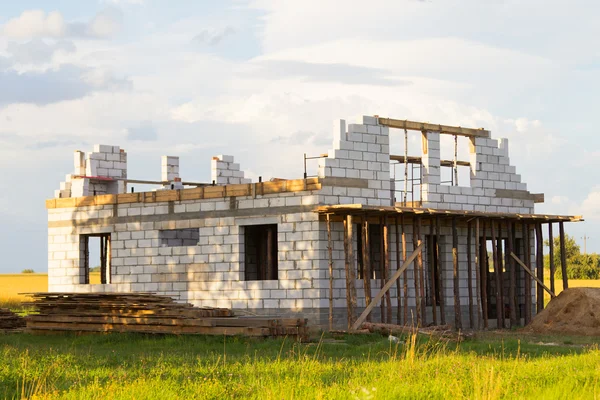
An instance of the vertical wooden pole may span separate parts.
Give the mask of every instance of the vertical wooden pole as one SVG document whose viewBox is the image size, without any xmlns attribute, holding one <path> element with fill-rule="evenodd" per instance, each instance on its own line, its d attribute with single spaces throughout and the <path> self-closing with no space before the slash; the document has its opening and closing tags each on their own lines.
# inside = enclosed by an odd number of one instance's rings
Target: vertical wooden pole
<svg viewBox="0 0 600 400">
<path fill-rule="evenodd" d="M 101 284 L 106 284 L 106 266 L 105 245 L 105 240 L 104 236 L 100 236 L 100 245 L 101 277 Z"/>
<path fill-rule="evenodd" d="M 560 247 L 561 252 L 560 256 L 561 260 L 561 266 L 563 285 L 563 290 L 569 289 L 568 288 L 567 263 L 566 254 L 565 237 L 564 224 L 561 220 L 559 223 Z"/>
<path fill-rule="evenodd" d="M 444 288 L 444 279 L 442 258 L 440 256 L 440 245 L 441 226 L 440 217 L 436 215 L 436 244 L 435 255 L 437 262 L 437 281 L 439 286 L 440 296 L 440 321 L 442 325 L 446 325 L 445 291 Z"/>
<path fill-rule="evenodd" d="M 111 254 L 112 252 L 111 237 L 109 233 L 106 237 L 105 260 L 106 270 L 106 283 L 109 284 L 111 283 L 111 258 L 112 260 Z"/>
<path fill-rule="evenodd" d="M 421 319 L 420 296 L 419 271 L 418 263 L 418 259 L 421 252 L 419 252 L 419 256 L 417 256 L 417 262 L 414 263 L 414 267 L 413 271 L 414 275 L 413 282 L 414 280 L 415 296 L 415 310 L 417 318 L 417 326 L 421 327 Z M 417 231 L 417 217 L 413 214 L 413 249 L 416 249 L 419 243 Z"/>
<path fill-rule="evenodd" d="M 487 300 L 488 300 L 487 290 L 488 286 L 488 275 L 489 267 L 488 263 L 487 246 L 487 241 L 486 222 L 484 218 L 482 226 L 482 241 L 480 249 L 481 260 L 481 295 L 482 301 L 483 323 L 484 328 L 487 329 L 489 320 L 488 304 Z"/>
<path fill-rule="evenodd" d="M 390 262 L 389 239 L 389 230 L 388 219 L 387 214 L 384 218 L 383 235 L 384 233 L 384 267 L 385 276 L 384 278 L 386 284 L 390 278 Z M 392 311 L 391 295 L 389 290 L 385 293 L 386 309 L 386 322 L 390 324 L 392 323 Z"/>
<path fill-rule="evenodd" d="M 538 279 L 542 282 L 544 282 L 544 271 L 543 240 L 543 236 L 542 227 L 541 223 L 537 223 L 535 227 L 536 235 L 536 275 Z M 544 308 L 544 297 L 545 291 L 541 285 L 536 285 L 537 291 L 536 295 L 537 297 L 537 313 L 541 312 Z"/>
<path fill-rule="evenodd" d="M 332 245 L 331 224 L 330 214 L 326 215 L 327 228 L 328 250 L 329 272 L 329 331 L 333 330 L 333 249 Z"/>
<path fill-rule="evenodd" d="M 452 239 L 453 247 L 452 251 L 453 259 L 453 274 L 454 282 L 453 280 L 454 298 L 455 320 L 455 329 L 462 329 L 462 318 L 460 298 L 459 283 L 459 273 L 458 250 L 458 238 L 456 222 L 456 217 L 452 217 Z"/>
<path fill-rule="evenodd" d="M 85 284 L 89 284 L 90 265 L 89 256 L 89 236 L 85 236 L 82 240 L 84 241 L 84 272 L 84 282 Z"/>
<path fill-rule="evenodd" d="M 553 225 L 551 222 L 548 224 L 549 244 L 549 252 L 550 282 L 550 288 L 553 293 L 556 293 L 555 288 L 555 273 L 554 250 L 554 244 L 553 229 Z"/>
<path fill-rule="evenodd" d="M 482 305 L 481 296 L 481 279 L 480 256 L 480 228 L 479 219 L 475 219 L 475 262 L 476 284 L 477 312 L 477 329 L 482 329 L 482 310 L 481 303 Z"/>
<path fill-rule="evenodd" d="M 429 265 L 430 287 L 430 299 L 432 306 L 432 312 L 433 324 L 437 326 L 437 306 L 436 285 L 437 280 L 435 274 L 435 265 L 436 261 L 435 257 L 436 247 L 434 232 L 435 232 L 435 222 L 433 218 L 430 219 L 429 244 L 429 255 L 428 257 Z"/>
<path fill-rule="evenodd" d="M 516 300 L 516 268 L 515 263 L 513 257 L 508 256 L 508 268 L 510 268 L 509 275 L 509 289 L 510 327 L 513 328 L 517 325 Z M 508 235 L 506 254 L 510 255 L 514 251 L 515 245 L 515 239 L 514 224 L 509 221 L 506 224 Z"/>
<path fill-rule="evenodd" d="M 500 266 L 498 262 L 498 251 L 496 239 L 496 228 L 495 223 L 492 219 L 491 224 L 492 250 L 493 254 L 493 268 L 495 277 L 496 295 L 496 306 L 497 324 L 497 328 L 501 328 L 501 322 L 503 319 L 502 313 L 501 298 L 501 287 L 500 276 L 499 272 Z"/>
<path fill-rule="evenodd" d="M 396 261 L 396 271 L 400 269 L 402 260 L 400 254 L 400 243 L 399 220 L 397 213 L 395 219 L 395 239 Z M 401 325 L 401 311 L 402 313 L 401 304 L 401 289 L 400 278 L 396 282 L 397 309 L 396 322 L 399 325 Z"/>
<path fill-rule="evenodd" d="M 474 327 L 473 297 L 472 272 L 472 225 L 470 221 L 467 224 L 467 273 L 468 295 L 469 319 L 469 326 L 472 330 Z"/>
<path fill-rule="evenodd" d="M 372 274 L 371 269 L 370 250 L 369 227 L 368 217 L 365 213 L 364 220 L 362 226 L 362 244 L 363 266 L 363 277 L 365 297 L 365 306 L 367 306 L 372 302 L 371 293 L 371 280 Z M 367 317 L 367 321 L 371 321 L 370 313 Z"/>
<path fill-rule="evenodd" d="M 403 320 L 405 325 L 408 325 L 408 267 L 403 273 L 403 300 L 404 306 L 403 313 L 404 311 L 404 316 Z M 402 258 L 403 264 L 406 260 L 407 252 L 407 245 L 405 227 L 404 220 L 404 216 L 402 213 L 400 217 L 401 219 L 402 245 Z"/>
<path fill-rule="evenodd" d="M 524 281 L 525 289 L 524 287 L 525 301 L 525 325 L 529 324 L 531 320 L 532 314 L 532 307 L 531 286 L 532 282 L 530 274 L 524 274 Z M 525 264 L 531 269 L 531 249 L 530 234 L 529 225 L 524 222 L 523 224 L 524 246 L 524 253 Z"/>
<path fill-rule="evenodd" d="M 384 240 L 385 242 L 384 235 L 384 219 L 382 215 L 379 219 L 380 247 L 380 261 L 379 265 L 380 273 L 380 289 L 384 289 L 383 288 L 386 282 L 385 269 Z M 386 315 L 387 315 L 385 306 L 386 306 L 385 298 L 382 299 L 380 304 L 381 320 L 382 323 L 386 323 Z"/>
<path fill-rule="evenodd" d="M 504 290 L 504 261 L 503 257 L 502 234 L 502 223 L 498 222 L 497 250 L 497 266 L 498 266 L 497 270 L 499 282 L 500 283 L 499 290 L 500 314 L 500 327 L 505 329 L 505 313 Z"/>
<path fill-rule="evenodd" d="M 354 264 L 352 234 L 352 216 L 348 215 L 344 222 L 345 233 L 344 238 L 345 255 L 346 289 L 348 317 L 348 328 L 349 330 L 352 326 L 356 317 L 355 313 L 356 305 L 356 289 L 354 283 L 355 278 L 354 269 Z"/>
<path fill-rule="evenodd" d="M 426 309 L 425 286 L 425 279 L 423 257 L 423 253 L 422 251 L 418 253 L 417 261 L 419 272 L 420 290 L 420 294 L 421 320 L 421 326 L 426 326 Z M 422 241 L 421 226 L 421 219 L 419 216 L 417 219 L 417 231 L 418 239 L 417 246 L 421 245 Z"/>
</svg>

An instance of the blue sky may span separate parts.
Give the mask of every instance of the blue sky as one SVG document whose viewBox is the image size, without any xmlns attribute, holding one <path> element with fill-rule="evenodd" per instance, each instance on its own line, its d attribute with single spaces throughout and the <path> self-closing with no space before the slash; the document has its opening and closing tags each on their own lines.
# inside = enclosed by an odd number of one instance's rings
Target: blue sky
<svg viewBox="0 0 600 400">
<path fill-rule="evenodd" d="M 319 154 L 330 148 L 332 120 L 366 114 L 490 129 L 495 137 L 509 137 L 511 160 L 532 192 L 546 193 L 546 204 L 536 206 L 536 212 L 585 215 L 587 222 L 567 226 L 567 232 L 579 239 L 588 234 L 588 251 L 600 251 L 600 181 L 594 172 L 600 167 L 600 142 L 594 117 L 600 91 L 600 27 L 596 20 L 600 6 L 593 2 L 540 0 L 518 1 L 311 1 L 159 1 L 137 0 L 67 1 L 25 1 L 0 3 L 0 170 L 0 251 L 3 256 L 0 271 L 46 270 L 46 216 L 44 201 L 72 169 L 72 150 L 90 151 L 94 143 L 119 145 L 129 152 L 129 177 L 140 179 L 158 179 L 161 154 L 180 155 L 183 179 L 208 181 L 211 155 L 233 154 L 250 176 L 298 178 L 302 175 L 302 153 Z"/>
</svg>

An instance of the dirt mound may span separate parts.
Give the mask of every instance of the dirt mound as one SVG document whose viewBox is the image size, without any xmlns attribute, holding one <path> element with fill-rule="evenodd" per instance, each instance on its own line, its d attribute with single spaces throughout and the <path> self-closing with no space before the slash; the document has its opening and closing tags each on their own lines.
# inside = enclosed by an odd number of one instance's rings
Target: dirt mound
<svg viewBox="0 0 600 400">
<path fill-rule="evenodd" d="M 600 288 L 573 288 L 565 290 L 561 293 L 548 304 L 547 308 L 537 315 L 525 329 L 526 331 L 543 334 L 583 335 L 588 336 L 600 336 Z"/>
</svg>

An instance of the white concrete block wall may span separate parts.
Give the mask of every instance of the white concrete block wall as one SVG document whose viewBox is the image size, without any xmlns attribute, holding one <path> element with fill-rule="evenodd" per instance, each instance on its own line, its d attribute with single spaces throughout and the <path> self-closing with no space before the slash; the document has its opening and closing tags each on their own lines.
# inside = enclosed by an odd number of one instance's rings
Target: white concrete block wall
<svg viewBox="0 0 600 400">
<path fill-rule="evenodd" d="M 98 145 L 94 145 L 94 151 L 87 153 L 87 159 L 84 152 L 79 151 L 75 151 L 74 156 L 74 173 L 66 176 L 66 180 L 60 184 L 60 189 L 55 191 L 55 198 L 79 197 L 92 195 L 125 193 L 127 189 L 125 181 L 112 180 L 92 179 L 88 177 L 114 178 L 117 179 L 127 178 L 127 153 L 118 146 Z M 84 176 L 87 178 L 80 178 Z"/>
<path fill-rule="evenodd" d="M 511 213 L 530 214 L 534 212 L 534 200 L 527 200 L 496 197 L 497 189 L 515 190 L 527 192 L 527 185 L 521 181 L 521 176 L 516 173 L 516 168 L 509 164 L 507 139 L 474 138 L 470 160 L 471 167 L 470 182 L 470 187 L 440 185 L 440 134 L 436 132 L 427 132 L 427 138 L 428 152 L 422 154 L 423 162 L 423 174 L 422 197 L 423 207 L 456 210 L 502 213 Z"/>
<path fill-rule="evenodd" d="M 214 181 L 217 185 L 224 184 L 238 184 L 251 183 L 250 179 L 244 177 L 244 172 L 240 170 L 240 165 L 234 162 L 234 157 L 227 155 L 220 155 L 212 158 L 211 163 L 211 181 Z"/>
<path fill-rule="evenodd" d="M 323 178 L 351 178 L 368 180 L 368 188 L 362 188 L 360 195 L 352 196 L 352 203 L 374 205 L 392 205 L 390 186 L 389 128 L 378 125 L 376 118 L 364 116 L 361 124 L 349 124 L 346 130 L 346 120 L 341 120 L 334 126 L 334 138 L 333 149 L 329 150 L 328 157 L 319 159 L 318 177 Z"/>
</svg>

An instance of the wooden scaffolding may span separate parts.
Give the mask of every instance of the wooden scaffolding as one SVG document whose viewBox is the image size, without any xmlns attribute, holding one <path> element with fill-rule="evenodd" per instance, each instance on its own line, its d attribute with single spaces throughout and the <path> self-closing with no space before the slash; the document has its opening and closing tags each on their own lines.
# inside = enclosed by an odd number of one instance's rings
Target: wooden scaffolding
<svg viewBox="0 0 600 400">
<path fill-rule="evenodd" d="M 359 329 L 363 322 L 370 320 L 373 309 L 379 304 L 382 323 L 393 323 L 393 303 L 396 309 L 395 323 L 407 325 L 412 323 L 409 313 L 408 268 L 413 267 L 414 301 L 417 326 L 446 324 L 447 311 L 444 272 L 451 271 L 452 292 L 454 299 L 454 325 L 456 329 L 463 329 L 460 288 L 462 282 L 467 281 L 468 329 L 487 329 L 490 319 L 496 319 L 498 328 L 512 327 L 531 322 L 533 305 L 532 282 L 536 282 L 536 309 L 538 313 L 544 309 L 544 290 L 555 298 L 555 268 L 553 246 L 550 246 L 550 288 L 544 284 L 543 225 L 547 225 L 549 242 L 553 243 L 553 225 L 559 224 L 563 289 L 568 288 L 566 267 L 564 223 L 582 221 L 581 216 L 493 213 L 385 206 L 350 205 L 320 206 L 317 211 L 327 226 L 329 269 L 329 325 L 333 328 L 334 272 L 332 222 L 343 222 L 343 239 L 347 322 L 349 331 Z M 451 234 L 445 236 L 452 248 L 452 265 L 446 266 L 440 255 L 442 226 L 451 228 Z M 379 225 L 379 259 L 376 272 L 370 249 L 374 246 L 370 232 L 374 225 Z M 357 316 L 357 279 L 363 279 L 365 310 Z M 466 232 L 466 251 L 459 252 L 458 228 Z M 380 290 L 373 297 L 371 285 L 375 277 L 380 283 Z M 407 248 L 407 233 L 412 230 L 412 249 Z M 395 271 L 392 276 L 391 252 L 395 252 Z M 486 246 L 490 239 L 492 250 L 490 263 Z M 490 289 L 495 300 L 495 308 L 488 302 Z M 463 270 L 458 266 L 467 262 L 466 276 L 461 276 Z M 428 228 L 428 246 L 424 241 L 424 227 Z M 353 245 L 355 236 L 357 241 L 357 256 Z M 522 294 L 523 303 L 519 304 L 519 288 Z M 429 261 L 426 268 L 423 261 L 425 254 Z M 392 229 L 395 237 L 394 243 L 390 243 Z M 427 312 L 428 307 L 432 308 L 430 317 Z M 535 258 L 530 259 L 534 248 Z M 504 267 L 509 276 L 506 280 Z M 523 272 L 517 273 L 519 267 Z"/>
</svg>

